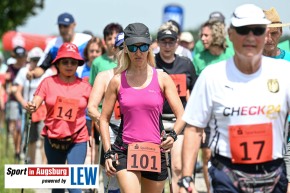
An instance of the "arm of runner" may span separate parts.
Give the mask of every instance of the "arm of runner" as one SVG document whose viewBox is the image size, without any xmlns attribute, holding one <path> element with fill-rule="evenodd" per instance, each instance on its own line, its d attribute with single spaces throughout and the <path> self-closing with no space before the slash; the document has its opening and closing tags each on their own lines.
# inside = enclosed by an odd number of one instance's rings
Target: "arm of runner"
<svg viewBox="0 0 290 193">
<path fill-rule="evenodd" d="M 111 151 L 110 137 L 109 130 L 109 122 L 112 115 L 113 109 L 117 99 L 117 96 L 120 83 L 120 75 L 117 75 L 113 77 L 113 78 L 110 82 L 106 91 L 104 100 L 103 105 L 103 107 L 100 119 L 100 132 L 103 144 L 103 148 L 106 154 Z M 112 161 L 112 159 L 106 159 L 105 164 L 106 171 L 108 176 L 111 176 L 116 174 L 116 170 L 113 166 Z"/>
<path fill-rule="evenodd" d="M 88 114 L 90 117 L 95 123 L 98 132 L 100 132 L 99 125 L 100 117 L 101 113 L 98 111 L 98 107 L 102 100 L 104 96 L 106 87 L 106 78 L 104 77 L 102 72 L 98 74 L 94 82 L 94 84 L 92 90 L 90 94 L 88 105 Z"/>
<path fill-rule="evenodd" d="M 27 101 L 25 101 L 22 95 L 23 91 L 23 87 L 22 85 L 18 85 L 17 88 L 17 89 L 14 95 L 17 100 L 22 106 L 24 108 L 26 107 L 27 103 Z"/>
<path fill-rule="evenodd" d="M 190 92 L 188 88 L 186 91 L 186 101 L 188 101 L 190 94 Z"/>
<path fill-rule="evenodd" d="M 174 130 L 177 135 L 182 131 L 183 128 L 182 125 L 184 125 L 186 123 L 182 124 L 182 117 L 184 110 L 183 106 L 177 92 L 176 87 L 173 81 L 167 73 L 163 72 L 158 72 L 158 78 L 161 85 L 161 88 L 163 88 L 163 91 L 166 98 L 176 118 L 176 122 L 179 124 L 177 126 L 175 123 Z M 168 151 L 172 148 L 174 140 L 172 137 L 168 137 L 166 140 L 161 143 L 161 147 L 166 150 Z"/>
<path fill-rule="evenodd" d="M 36 111 L 42 103 L 43 102 L 43 98 L 39 96 L 36 95 L 31 102 L 29 102 L 31 101 L 27 102 L 26 108 L 25 108 L 28 112 L 32 113 Z"/>
<path fill-rule="evenodd" d="M 192 176 L 193 170 L 194 172 L 194 167 L 196 163 L 197 158 L 201 140 L 202 136 L 203 130 L 202 128 L 198 128 L 191 125 L 187 125 L 185 129 L 184 135 L 184 139 L 182 149 L 183 149 L 182 154 L 182 176 Z M 192 190 L 192 193 L 197 193 L 194 183 L 190 183 L 190 186 Z M 180 188 L 180 193 L 184 193 L 186 192 L 185 188 Z"/>
<path fill-rule="evenodd" d="M 28 80 L 31 80 L 32 79 L 41 77 L 44 73 L 45 72 L 43 68 L 39 67 L 37 67 L 33 70 L 26 73 L 28 74 L 26 76 Z"/>
</svg>

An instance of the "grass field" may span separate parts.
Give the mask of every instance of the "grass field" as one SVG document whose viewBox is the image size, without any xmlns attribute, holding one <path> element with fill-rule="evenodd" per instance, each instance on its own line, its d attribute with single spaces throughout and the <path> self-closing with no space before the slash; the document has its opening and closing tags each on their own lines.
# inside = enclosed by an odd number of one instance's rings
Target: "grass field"
<svg viewBox="0 0 290 193">
<path fill-rule="evenodd" d="M 4 168 L 5 164 L 14 164 L 14 157 L 13 142 L 11 137 L 10 137 L 8 146 L 7 148 L 6 139 L 6 133 L 2 130 L 0 133 L 0 193 L 21 193 L 21 189 L 5 189 L 4 186 Z M 34 193 L 34 191 L 29 189 L 25 189 L 24 192 L 25 193 Z M 16 181 L 15 183 L 17 183 Z"/>
</svg>

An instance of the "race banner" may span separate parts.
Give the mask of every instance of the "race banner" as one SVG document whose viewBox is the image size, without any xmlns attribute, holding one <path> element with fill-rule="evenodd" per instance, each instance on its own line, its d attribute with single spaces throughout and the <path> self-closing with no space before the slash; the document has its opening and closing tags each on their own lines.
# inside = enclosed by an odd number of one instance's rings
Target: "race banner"
<svg viewBox="0 0 290 193">
<path fill-rule="evenodd" d="M 56 188 L 82 188 L 87 189 L 91 188 L 98 189 L 99 187 L 99 165 L 39 165 L 31 164 L 29 165 L 5 165 L 5 188 L 35 188 L 39 189 L 43 188 L 47 189 Z"/>
</svg>

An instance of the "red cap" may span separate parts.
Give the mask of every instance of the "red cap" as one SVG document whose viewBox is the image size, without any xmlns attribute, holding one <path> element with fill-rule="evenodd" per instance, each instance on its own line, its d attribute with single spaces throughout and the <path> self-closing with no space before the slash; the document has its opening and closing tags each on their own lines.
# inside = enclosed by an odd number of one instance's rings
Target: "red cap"
<svg viewBox="0 0 290 193">
<path fill-rule="evenodd" d="M 79 61 L 79 66 L 83 65 L 84 63 L 84 61 L 80 54 L 76 45 L 71 43 L 63 43 L 59 49 L 56 57 L 53 61 L 52 64 L 56 63 L 59 59 L 66 58 L 71 58 L 75 59 Z"/>
</svg>

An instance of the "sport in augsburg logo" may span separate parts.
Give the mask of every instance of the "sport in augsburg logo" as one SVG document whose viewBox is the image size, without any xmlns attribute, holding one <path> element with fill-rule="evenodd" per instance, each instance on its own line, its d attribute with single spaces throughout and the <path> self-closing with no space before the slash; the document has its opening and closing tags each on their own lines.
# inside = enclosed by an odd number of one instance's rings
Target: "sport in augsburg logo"
<svg viewBox="0 0 290 193">
<path fill-rule="evenodd" d="M 279 83 L 277 79 L 269 79 L 267 83 L 268 89 L 269 91 L 273 93 L 277 93 L 279 90 Z"/>
</svg>

